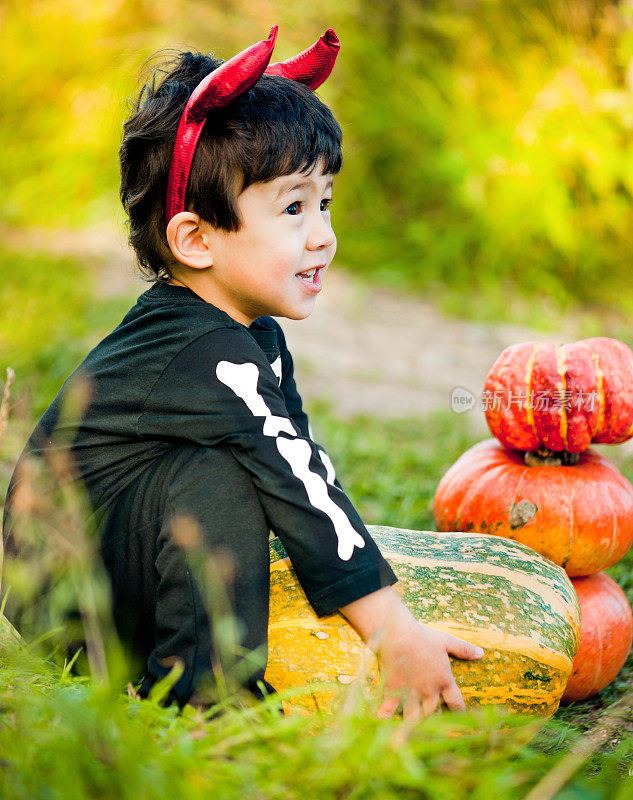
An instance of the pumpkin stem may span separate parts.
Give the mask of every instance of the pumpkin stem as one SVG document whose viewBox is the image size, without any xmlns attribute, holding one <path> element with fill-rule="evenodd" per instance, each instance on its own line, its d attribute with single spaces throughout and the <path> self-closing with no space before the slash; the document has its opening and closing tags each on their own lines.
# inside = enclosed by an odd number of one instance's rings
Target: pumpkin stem
<svg viewBox="0 0 633 800">
<path fill-rule="evenodd" d="M 553 465 L 551 466 L 572 465 L 578 463 L 580 453 L 572 453 L 565 450 L 557 452 L 550 450 L 542 445 L 535 451 L 524 453 L 524 462 L 526 466 L 534 466 Z"/>
<path fill-rule="evenodd" d="M 509 516 L 510 527 L 514 530 L 521 528 L 529 522 L 534 517 L 538 510 L 537 505 L 529 501 L 524 499 L 512 507 Z"/>
</svg>

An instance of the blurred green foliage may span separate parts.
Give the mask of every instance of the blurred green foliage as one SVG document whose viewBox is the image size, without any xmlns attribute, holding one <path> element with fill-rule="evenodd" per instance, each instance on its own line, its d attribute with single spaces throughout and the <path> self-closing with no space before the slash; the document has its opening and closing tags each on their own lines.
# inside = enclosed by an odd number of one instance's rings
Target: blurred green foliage
<svg viewBox="0 0 633 800">
<path fill-rule="evenodd" d="M 117 324 L 131 305 L 129 297 L 109 299 L 95 296 L 98 275 L 89 263 L 66 257 L 57 257 L 39 252 L 23 252 L 0 247 L 0 374 L 0 381 L 4 381 L 6 366 L 15 370 L 19 395 L 28 407 L 28 416 L 38 418 L 50 403 L 66 378 L 83 359 L 89 350 Z"/>
<path fill-rule="evenodd" d="M 49 800 L 137 800 L 198 800 L 215 797 L 225 800 L 333 800 L 343 798 L 358 800 L 452 800 L 459 797 L 486 800 L 493 789 L 497 800 L 520 800 L 556 761 L 526 744 L 541 723 L 487 708 L 463 715 L 446 714 L 428 718 L 407 733 L 397 720 L 380 720 L 360 702 L 332 717 L 281 716 L 273 703 L 250 708 L 223 704 L 220 716 L 203 715 L 188 705 L 182 715 L 159 706 L 159 697 L 141 701 L 126 697 L 115 687 L 74 679 L 17 649 L 5 647 L 0 659 L 0 749 L 0 792 L 6 800 L 37 798 Z M 623 750 L 619 747 L 602 755 L 602 775 L 592 774 L 588 764 L 567 784 L 565 797 L 622 800 L 630 796 L 631 781 L 623 772 Z M 578 735 L 562 733 L 564 752 L 572 746 Z"/>
<path fill-rule="evenodd" d="M 462 287 L 462 296 L 479 289 L 492 300 L 496 313 L 512 302 L 513 294 L 547 297 L 562 307 L 576 302 L 629 308 L 627 269 L 633 234 L 630 223 L 633 191 L 633 102 L 631 69 L 633 8 L 626 4 L 511 0 L 480 2 L 395 2 L 375 4 L 363 27 L 346 29 L 349 56 L 342 61 L 337 107 L 347 122 L 348 144 L 343 252 L 345 262 L 399 276 L 406 286 Z M 393 24 L 391 46 L 386 46 L 389 19 Z M 379 36 L 381 15 L 385 34 Z"/>
<path fill-rule="evenodd" d="M 345 170 L 336 182 L 335 216 L 341 262 L 370 276 L 417 290 L 428 290 L 458 313 L 511 316 L 514 297 L 526 295 L 568 309 L 580 304 L 629 312 L 633 307 L 627 264 L 633 243 L 633 60 L 633 4 L 628 0 L 360 0 L 342 4 L 329 0 L 316 4 L 236 0 L 225 4 L 186 0 L 158 4 L 150 0 L 32 0 L 28 3 L 9 0 L 3 4 L 3 47 L 0 54 L 1 178 L 0 219 L 13 225 L 82 225 L 118 213 L 116 156 L 121 122 L 143 60 L 158 48 L 192 46 L 226 57 L 264 35 L 273 22 L 282 26 L 275 57 L 283 58 L 303 48 L 330 24 L 343 40 L 335 75 L 320 91 L 340 119 L 345 135 Z"/>
</svg>

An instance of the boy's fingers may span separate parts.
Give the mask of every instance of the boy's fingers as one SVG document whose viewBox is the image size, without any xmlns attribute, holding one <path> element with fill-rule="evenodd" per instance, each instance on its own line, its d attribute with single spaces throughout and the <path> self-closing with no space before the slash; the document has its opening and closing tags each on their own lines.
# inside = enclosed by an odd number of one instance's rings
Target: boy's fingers
<svg viewBox="0 0 633 800">
<path fill-rule="evenodd" d="M 446 648 L 448 653 L 460 659 L 467 660 L 475 660 L 484 656 L 484 650 L 480 647 L 446 633 Z"/>
<path fill-rule="evenodd" d="M 440 702 L 440 696 L 437 694 L 433 695 L 430 695 L 424 698 L 422 702 L 422 708 L 423 716 L 427 717 L 434 713 L 438 706 Z"/>
<path fill-rule="evenodd" d="M 442 697 L 447 706 L 450 710 L 461 711 L 465 711 L 465 705 L 463 697 L 454 679 L 442 692 Z"/>
<path fill-rule="evenodd" d="M 420 698 L 416 692 L 411 692 L 407 698 L 403 705 L 403 720 L 411 724 L 417 723 L 421 719 Z"/>
<path fill-rule="evenodd" d="M 385 699 L 379 708 L 376 716 L 380 719 L 387 719 L 392 717 L 400 704 L 400 699 L 396 696 Z"/>
</svg>

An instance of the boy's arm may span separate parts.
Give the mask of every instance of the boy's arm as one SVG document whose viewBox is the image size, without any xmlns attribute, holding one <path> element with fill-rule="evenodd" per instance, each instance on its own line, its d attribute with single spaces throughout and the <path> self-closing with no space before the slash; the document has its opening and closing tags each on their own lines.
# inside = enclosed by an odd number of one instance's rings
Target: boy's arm
<svg viewBox="0 0 633 800">
<path fill-rule="evenodd" d="M 291 419 L 276 377 L 263 352 L 247 331 L 237 326 L 233 328 L 222 328 L 203 334 L 178 353 L 153 387 L 138 421 L 137 433 L 142 437 L 194 442 L 204 446 L 224 446 L 230 449 L 237 461 L 249 472 L 270 526 L 282 540 L 308 598 L 316 613 L 322 616 L 394 582 L 396 578 L 345 493 L 327 480 L 327 471 L 316 446 Z"/>
<path fill-rule="evenodd" d="M 458 638 L 418 623 L 391 587 L 385 587 L 340 608 L 341 613 L 346 617 L 366 643 L 376 652 L 385 684 L 385 697 L 378 713 L 382 717 L 391 717 L 401 704 L 404 718 L 412 722 L 433 712 L 443 700 L 450 709 L 464 710 L 464 700 L 451 672 L 449 654 L 461 659 L 475 660 L 483 656 L 482 649 Z"/>
</svg>

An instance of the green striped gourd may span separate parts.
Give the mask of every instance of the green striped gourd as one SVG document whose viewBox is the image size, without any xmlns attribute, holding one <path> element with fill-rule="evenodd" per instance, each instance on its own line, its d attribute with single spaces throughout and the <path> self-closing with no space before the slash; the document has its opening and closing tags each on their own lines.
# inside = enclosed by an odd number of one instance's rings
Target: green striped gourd
<svg viewBox="0 0 633 800">
<path fill-rule="evenodd" d="M 580 636 L 580 612 L 576 593 L 564 571 L 523 544 L 475 533 L 439 533 L 370 526 L 369 530 L 399 579 L 394 588 L 419 621 L 483 647 L 486 655 L 480 661 L 451 660 L 454 675 L 467 705 L 497 704 L 525 714 L 551 715 L 557 709 L 571 671 Z M 318 682 L 310 693 L 291 699 L 289 704 L 310 709 L 332 709 L 342 685 L 353 684 L 359 670 L 367 687 L 377 686 L 379 677 L 375 658 L 343 616 L 337 613 L 319 620 L 309 605 L 279 540 L 271 541 L 271 584 L 269 637 L 269 658 L 266 677 L 279 691 Z"/>
</svg>

